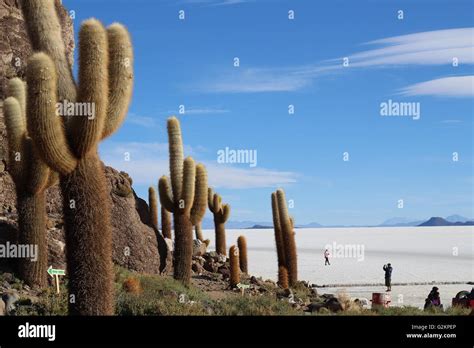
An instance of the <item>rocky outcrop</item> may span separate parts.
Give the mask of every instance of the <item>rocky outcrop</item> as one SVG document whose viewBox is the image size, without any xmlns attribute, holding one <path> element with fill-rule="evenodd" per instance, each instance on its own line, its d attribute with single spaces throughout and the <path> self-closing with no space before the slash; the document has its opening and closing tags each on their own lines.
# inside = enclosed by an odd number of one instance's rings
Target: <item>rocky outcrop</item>
<svg viewBox="0 0 474 348">
<path fill-rule="evenodd" d="M 29 41 L 20 7 L 21 0 L 0 0 L 0 72 L 2 72 L 0 79 L 0 99 L 4 100 L 8 79 L 17 76 L 23 78 L 25 73 L 26 62 L 32 51 Z M 65 45 L 69 62 L 72 64 L 73 60 L 74 40 L 73 23 L 66 10 L 61 4 L 61 0 L 55 0 L 59 20 L 62 27 L 63 40 Z"/>
<path fill-rule="evenodd" d="M 147 203 L 136 196 L 132 188 L 131 180 L 127 174 L 108 167 L 104 167 L 108 181 L 112 208 L 113 238 L 113 255 L 114 263 L 132 270 L 145 273 L 167 272 L 172 257 L 160 233 L 147 225 L 149 220 Z M 8 172 L 7 155 L 8 154 L 6 132 L 2 108 L 2 101 L 5 97 L 8 79 L 15 76 L 24 77 L 27 59 L 32 52 L 20 8 L 20 0 L 0 0 L 0 156 L 0 243 L 4 243 L 8 240 L 15 241 L 17 232 L 16 221 L 16 196 L 14 184 Z M 65 268 L 65 253 L 64 231 L 62 217 L 62 199 L 58 185 L 48 188 L 47 195 L 48 232 L 49 263 L 57 268 Z M 69 61 L 73 61 L 74 38 L 72 22 L 60 1 L 56 0 L 56 6 L 63 31 L 63 37 Z M 4 259 L 2 268 L 10 268 L 14 265 L 4 263 Z"/>
</svg>

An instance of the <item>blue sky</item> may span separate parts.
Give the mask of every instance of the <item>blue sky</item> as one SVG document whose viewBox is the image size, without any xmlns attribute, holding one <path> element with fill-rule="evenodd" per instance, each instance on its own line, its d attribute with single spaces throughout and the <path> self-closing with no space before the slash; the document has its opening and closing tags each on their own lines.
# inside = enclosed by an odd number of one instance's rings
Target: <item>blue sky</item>
<svg viewBox="0 0 474 348">
<path fill-rule="evenodd" d="M 159 176 L 168 173 L 166 118 L 176 113 L 181 121 L 186 154 L 207 165 L 211 184 L 232 207 L 232 220 L 271 221 L 270 193 L 281 186 L 295 203 L 291 213 L 299 224 L 315 221 L 325 225 L 356 224 L 377 224 L 391 217 L 423 218 L 456 214 L 473 217 L 473 113 L 474 18 L 471 1 L 328 1 L 158 0 L 63 0 L 65 7 L 74 11 L 76 35 L 81 22 L 90 17 L 99 18 L 106 26 L 117 21 L 127 26 L 132 36 L 135 56 L 135 76 L 134 93 L 127 120 L 118 133 L 100 145 L 100 153 L 105 162 L 132 175 L 138 195 L 145 197 L 148 185 L 156 185 Z M 217 163 L 217 151 L 225 148 L 257 150 L 257 166 Z M 399 103 L 419 103 L 421 118 L 381 116 L 380 105 L 389 100 Z M 179 104 L 185 106 L 186 114 L 178 115 Z M 185 21 L 178 18 L 179 10 L 185 10 Z M 288 10 L 293 10 L 296 18 L 288 20 Z M 240 58 L 240 67 L 234 67 L 234 57 Z M 289 104 L 294 105 L 295 114 L 288 114 Z M 124 161 L 124 152 L 130 152 L 130 162 Z M 343 161 L 343 152 L 349 152 L 349 161 Z M 459 161 L 452 161 L 453 152 L 458 152 Z M 349 66 L 343 67 L 343 57 L 348 57 Z M 398 19 L 398 10 L 403 10 L 403 19 Z M 458 66 L 453 66 L 453 57 L 458 58 Z M 397 207 L 402 198 L 403 208 Z"/>
</svg>

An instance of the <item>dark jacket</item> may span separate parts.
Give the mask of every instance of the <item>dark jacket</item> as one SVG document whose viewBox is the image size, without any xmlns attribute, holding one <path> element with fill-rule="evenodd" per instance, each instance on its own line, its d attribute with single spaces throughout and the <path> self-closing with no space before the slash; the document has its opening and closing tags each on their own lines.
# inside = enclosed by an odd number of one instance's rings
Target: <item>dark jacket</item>
<svg viewBox="0 0 474 348">
<path fill-rule="evenodd" d="M 391 276 L 393 268 L 390 266 L 384 265 L 383 269 L 385 272 L 385 278 L 391 278 Z"/>
</svg>

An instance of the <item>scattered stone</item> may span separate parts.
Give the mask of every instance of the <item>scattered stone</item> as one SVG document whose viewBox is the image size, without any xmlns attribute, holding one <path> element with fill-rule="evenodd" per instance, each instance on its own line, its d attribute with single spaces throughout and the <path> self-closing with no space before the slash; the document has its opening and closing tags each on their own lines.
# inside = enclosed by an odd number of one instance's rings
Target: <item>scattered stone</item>
<svg viewBox="0 0 474 348">
<path fill-rule="evenodd" d="M 6 309 L 6 313 L 7 315 L 11 313 L 15 308 L 15 304 L 19 299 L 19 295 L 15 292 L 17 291 L 12 291 L 10 292 L 5 293 L 2 295 L 2 299 L 5 304 Z"/>
<path fill-rule="evenodd" d="M 193 241 L 193 257 L 201 256 L 205 254 L 207 249 L 207 245 L 201 241 L 197 239 L 196 239 L 194 240 Z"/>
<path fill-rule="evenodd" d="M 6 305 L 4 301 L 2 301 L 4 300 L 0 301 L 0 316 L 5 316 L 6 314 Z"/>
</svg>

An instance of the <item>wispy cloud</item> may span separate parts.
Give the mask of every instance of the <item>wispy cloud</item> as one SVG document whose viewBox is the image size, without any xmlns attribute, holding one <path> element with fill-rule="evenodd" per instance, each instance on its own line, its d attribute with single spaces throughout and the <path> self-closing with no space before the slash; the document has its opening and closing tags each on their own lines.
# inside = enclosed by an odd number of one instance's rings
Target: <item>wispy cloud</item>
<svg viewBox="0 0 474 348">
<path fill-rule="evenodd" d="M 460 120 L 452 119 L 448 119 L 450 120 L 446 120 L 440 121 L 440 123 L 445 124 L 458 124 L 463 122 Z"/>
<path fill-rule="evenodd" d="M 159 126 L 156 119 L 148 116 L 144 116 L 132 113 L 129 113 L 126 119 L 126 122 L 132 124 L 148 128 L 154 128 Z"/>
<path fill-rule="evenodd" d="M 192 4 L 207 6 L 227 6 L 240 4 L 245 3 L 252 2 L 255 0 L 185 0 L 181 3 Z"/>
<path fill-rule="evenodd" d="M 407 35 L 386 38 L 367 42 L 366 45 L 377 45 L 382 47 L 348 55 L 350 67 L 371 67 L 397 65 L 447 65 L 452 63 L 454 58 L 458 59 L 459 64 L 474 64 L 474 44 L 473 40 L 474 32 L 474 28 L 457 28 L 416 33 Z"/>
<path fill-rule="evenodd" d="M 155 184 L 161 175 L 169 175 L 168 144 L 164 143 L 147 143 L 132 142 L 128 143 L 108 143 L 100 147 L 101 157 L 106 164 L 129 173 L 136 184 L 146 185 Z M 297 182 L 299 174 L 287 171 L 281 171 L 263 168 L 245 168 L 227 165 L 222 165 L 209 160 L 199 161 L 199 155 L 203 153 L 200 147 L 194 148 L 185 145 L 185 154 L 193 156 L 196 161 L 204 163 L 208 171 L 209 184 L 217 188 L 238 189 L 273 187 L 280 186 Z M 130 161 L 125 161 L 125 153 L 129 153 Z"/>
<path fill-rule="evenodd" d="M 428 66 L 452 64 L 455 57 L 459 65 L 468 64 L 474 64 L 474 28 L 459 28 L 424 32 L 381 39 L 363 43 L 364 46 L 375 46 L 375 48 L 354 53 L 349 53 L 344 57 L 340 57 L 311 64 L 292 67 L 260 68 L 234 68 L 232 72 L 220 72 L 215 76 L 191 87 L 192 89 L 216 93 L 249 93 L 295 91 L 308 86 L 317 78 L 324 74 L 345 71 L 358 68 L 395 68 L 408 65 L 424 65 Z M 349 60 L 348 68 L 343 67 L 343 60 L 346 56 Z"/>
<path fill-rule="evenodd" d="M 474 97 L 474 78 L 473 74 L 468 76 L 458 76 L 442 78 L 432 80 L 419 83 L 406 87 L 401 90 L 400 94 L 407 96 L 424 95 L 443 97 Z"/>
<path fill-rule="evenodd" d="M 298 69 L 285 68 L 279 69 L 249 68 L 238 68 L 233 72 L 225 74 L 221 74 L 218 79 L 198 85 L 195 89 L 203 90 L 207 92 L 226 93 L 245 93 L 268 92 L 272 92 L 293 91 L 298 90 L 310 84 L 312 80 L 312 73 L 308 75 L 303 73 Z"/>
<path fill-rule="evenodd" d="M 220 108 L 213 108 L 207 107 L 209 108 L 202 108 L 196 107 L 194 108 L 186 108 L 185 110 L 185 114 L 190 115 L 199 115 L 214 114 L 218 114 L 227 113 L 231 111 L 226 109 Z"/>
</svg>

